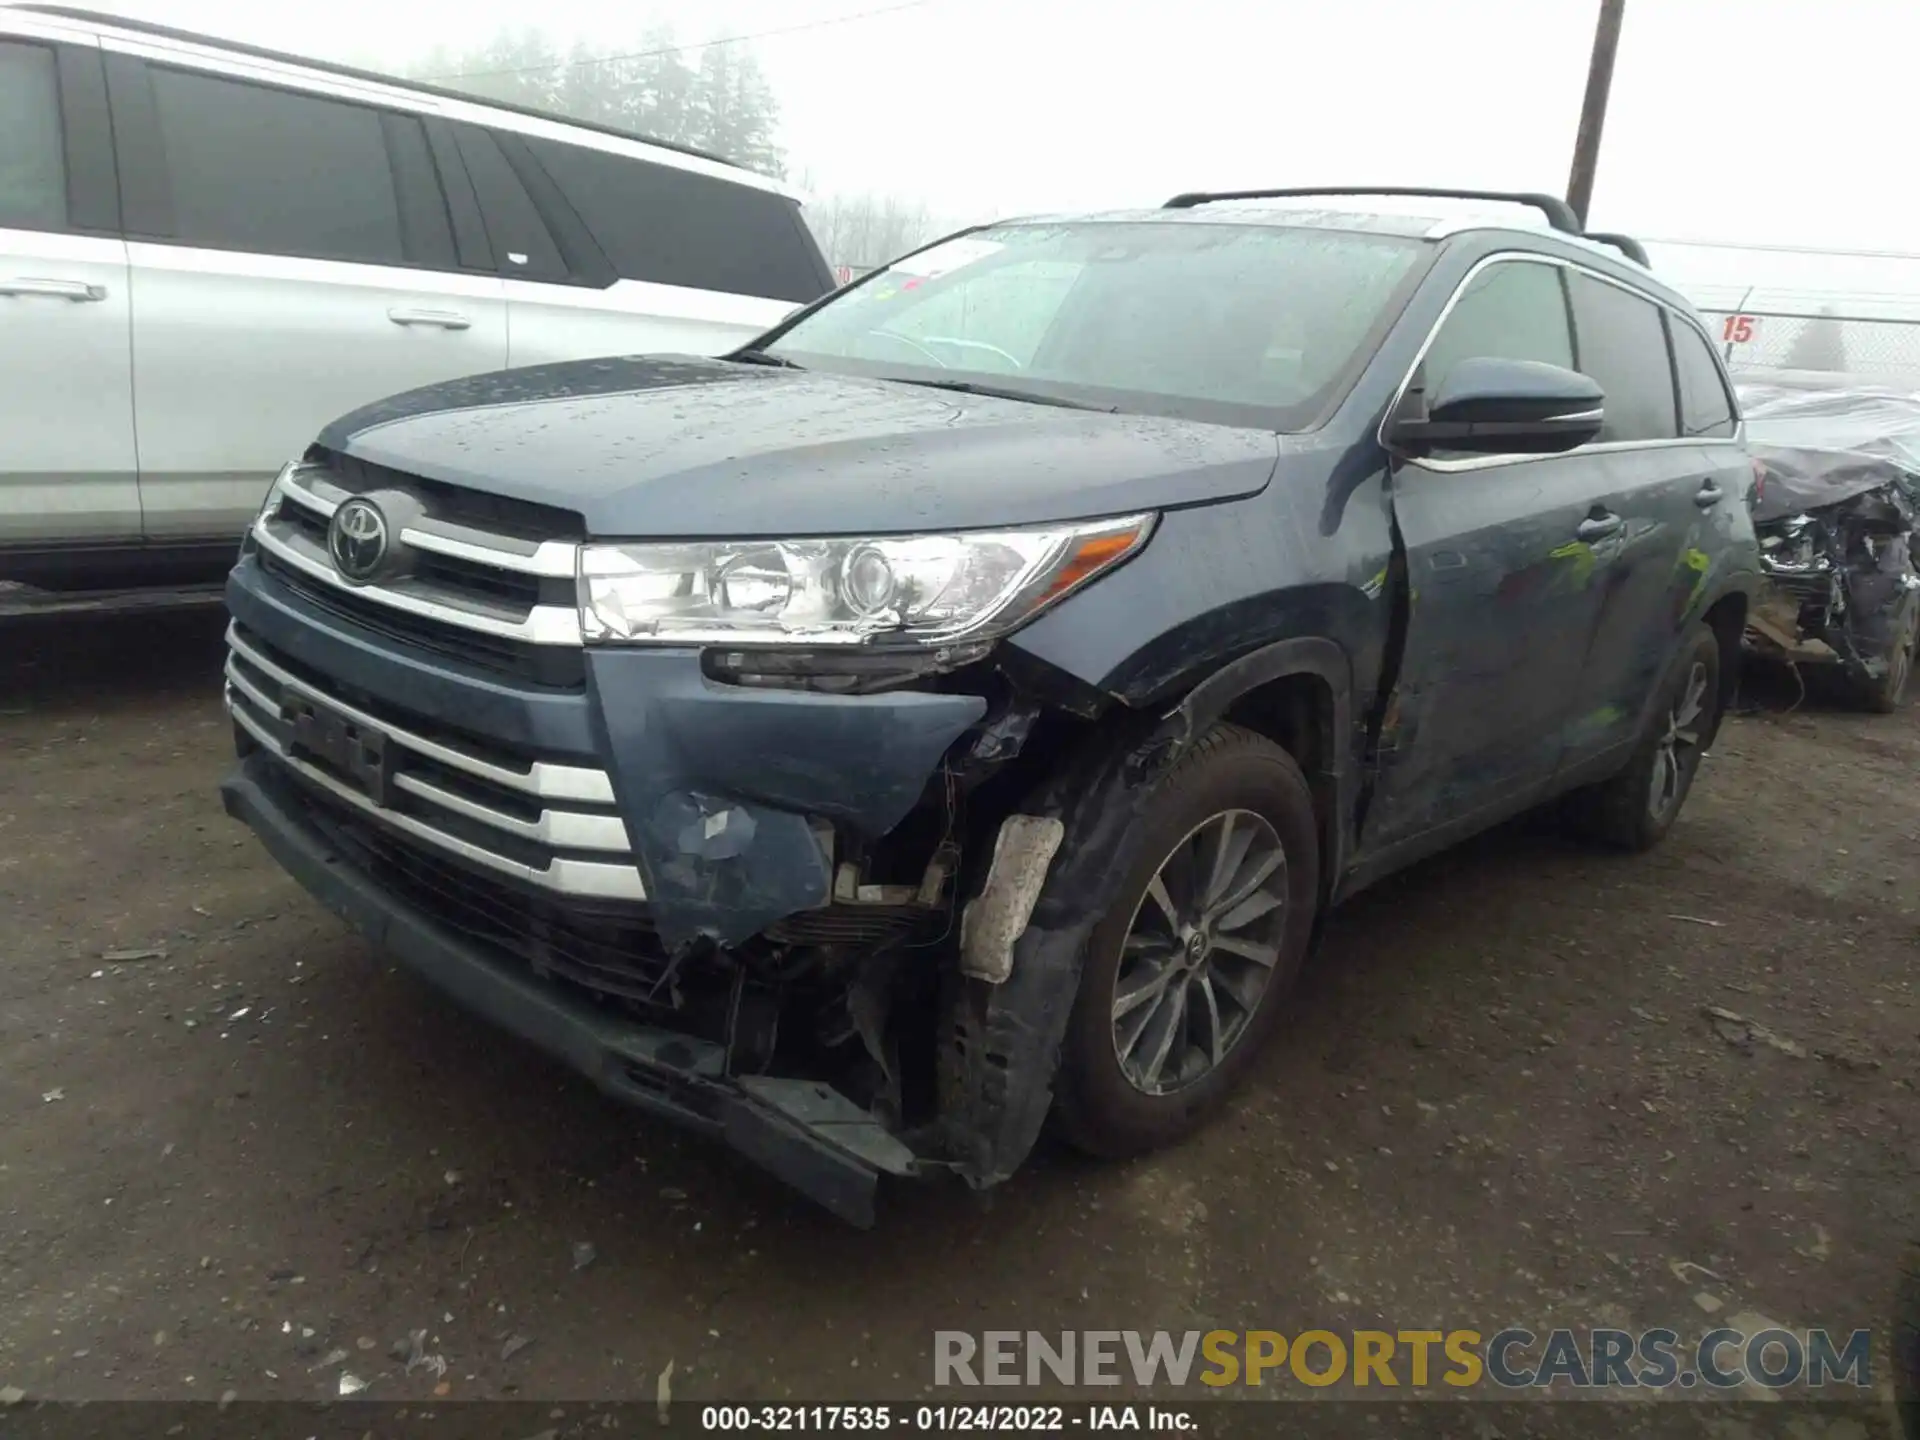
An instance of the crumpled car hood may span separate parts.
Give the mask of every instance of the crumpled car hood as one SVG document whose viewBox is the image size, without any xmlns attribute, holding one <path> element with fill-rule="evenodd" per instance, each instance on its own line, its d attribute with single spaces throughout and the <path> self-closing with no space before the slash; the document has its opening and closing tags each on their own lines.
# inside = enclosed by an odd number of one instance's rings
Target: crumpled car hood
<svg viewBox="0 0 1920 1440">
<path fill-rule="evenodd" d="M 1274 472 L 1280 442 L 1269 432 L 1163 418 L 1117 415 L 959 394 L 907 383 L 676 357 L 600 359 L 486 374 L 396 396 L 343 417 L 321 432 L 325 448 L 413 475 L 579 512 L 594 536 L 812 535 L 976 528 L 1077 519 L 1223 500 L 1258 492 Z"/>
</svg>

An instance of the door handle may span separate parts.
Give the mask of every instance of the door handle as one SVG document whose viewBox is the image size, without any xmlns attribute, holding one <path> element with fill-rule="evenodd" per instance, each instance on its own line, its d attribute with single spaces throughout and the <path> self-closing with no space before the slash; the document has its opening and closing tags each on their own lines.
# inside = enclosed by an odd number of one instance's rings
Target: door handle
<svg viewBox="0 0 1920 1440">
<path fill-rule="evenodd" d="M 1609 512 L 1591 515 L 1577 526 L 1576 535 L 1578 539 L 1589 542 L 1611 536 L 1620 530 L 1624 522 L 1620 515 Z"/>
<path fill-rule="evenodd" d="M 0 279 L 0 296 L 40 296 L 65 299 L 78 303 L 97 302 L 106 299 L 107 291 L 104 286 L 79 281 L 44 278 L 18 278 L 14 279 Z"/>
<path fill-rule="evenodd" d="M 469 329 L 472 321 L 466 316 L 455 312 L 420 309 L 394 308 L 387 311 L 388 318 L 393 323 L 404 326 L 421 325 L 457 331 Z"/>
<path fill-rule="evenodd" d="M 1723 498 L 1725 493 L 1719 485 L 1712 481 L 1706 481 L 1694 495 L 1694 504 L 1703 510 L 1711 508 Z"/>
</svg>

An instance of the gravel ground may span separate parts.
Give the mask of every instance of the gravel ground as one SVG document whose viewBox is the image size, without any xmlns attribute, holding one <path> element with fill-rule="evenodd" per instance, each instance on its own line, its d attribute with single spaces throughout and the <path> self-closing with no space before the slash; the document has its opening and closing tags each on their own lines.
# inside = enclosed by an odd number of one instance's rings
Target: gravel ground
<svg viewBox="0 0 1920 1440">
<path fill-rule="evenodd" d="M 723 1154 L 623 1111 L 383 962 L 307 899 L 219 809 L 214 788 L 231 751 L 216 695 L 219 619 L 192 616 L 0 632 L 0 1382 L 39 1398 L 320 1399 L 349 1371 L 377 1398 L 648 1399 L 670 1360 L 676 1398 L 919 1399 L 930 1385 L 934 1329 L 1449 1328 L 1670 1325 L 1686 1335 L 1741 1314 L 1846 1330 L 1885 1323 L 1896 1261 L 1915 1228 L 1916 957 L 1920 955 L 1920 708 L 1880 718 L 1809 704 L 1731 719 L 1670 841 L 1649 857 L 1602 856 L 1524 826 L 1501 831 L 1384 884 L 1338 915 L 1257 1082 L 1222 1121 L 1177 1152 L 1100 1167 L 1049 1148 L 989 1201 L 938 1188 L 893 1191 L 876 1232 L 851 1231 Z M 389 1350 L 416 1330 L 445 1365 L 405 1368 Z"/>
</svg>

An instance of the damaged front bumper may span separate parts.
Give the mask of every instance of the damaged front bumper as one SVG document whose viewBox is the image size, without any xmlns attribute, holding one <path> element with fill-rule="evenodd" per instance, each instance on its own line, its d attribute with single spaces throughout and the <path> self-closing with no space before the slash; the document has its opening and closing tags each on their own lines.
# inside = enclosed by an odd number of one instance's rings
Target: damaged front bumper
<svg viewBox="0 0 1920 1440">
<path fill-rule="evenodd" d="M 988 674 L 975 686 L 851 695 L 753 689 L 709 679 L 697 651 L 588 651 L 573 683 L 526 683 L 370 629 L 244 558 L 231 577 L 226 699 L 242 759 L 223 801 L 295 878 L 359 931 L 484 1016 L 566 1062 L 609 1094 L 719 1138 L 848 1220 L 870 1223 L 878 1176 L 950 1173 L 979 1188 L 1011 1176 L 1039 1135 L 1084 936 L 1111 882 L 1117 805 L 1105 747 L 1034 741 L 1037 706 Z M 1042 883 L 1074 899 L 1043 902 Z M 978 786 L 1007 774 L 990 798 Z"/>
<path fill-rule="evenodd" d="M 1764 584 L 1748 616 L 1747 645 L 1760 656 L 1794 663 L 1836 666 L 1856 688 L 1870 692 L 1886 683 L 1910 645 L 1920 601 L 1920 540 L 1916 540 L 1916 511 L 1907 474 L 1883 458 L 1839 452 L 1761 447 L 1758 462 L 1761 483 L 1755 516 Z"/>
<path fill-rule="evenodd" d="M 277 862 L 339 918 L 478 1015 L 534 1045 L 592 1081 L 602 1092 L 647 1112 L 716 1138 L 853 1224 L 871 1225 L 879 1175 L 915 1175 L 922 1166 L 912 1151 L 867 1112 L 824 1083 L 800 1079 L 728 1074 L 726 1045 L 641 1023 L 535 974 L 467 938 L 375 883 L 332 841 L 268 756 L 248 757 L 220 788 L 227 813 L 251 827 Z"/>
</svg>

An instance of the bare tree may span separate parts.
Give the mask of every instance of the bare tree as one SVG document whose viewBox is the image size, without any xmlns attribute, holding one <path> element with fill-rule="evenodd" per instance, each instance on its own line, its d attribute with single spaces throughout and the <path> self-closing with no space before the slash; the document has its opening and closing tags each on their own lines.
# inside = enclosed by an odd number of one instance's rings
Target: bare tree
<svg viewBox="0 0 1920 1440">
<path fill-rule="evenodd" d="M 807 219 L 830 263 L 858 271 L 883 265 L 950 228 L 934 216 L 925 203 L 897 196 L 864 193 L 816 196 L 808 206 Z"/>
<path fill-rule="evenodd" d="M 1783 363 L 1786 369 L 1832 372 L 1846 372 L 1848 365 L 1846 332 L 1833 307 L 1824 306 L 1819 318 L 1805 322 L 1789 348 Z"/>
<path fill-rule="evenodd" d="M 708 150 L 747 168 L 775 176 L 784 174 L 784 156 L 777 142 L 779 107 L 770 85 L 750 50 L 735 44 L 705 46 L 698 64 L 690 64 L 668 29 L 656 27 L 632 47 L 611 48 L 579 43 L 563 56 L 543 33 L 530 28 L 503 32 L 477 48 L 459 52 L 438 49 L 408 73 L 481 96 L 531 106 L 564 117 L 612 125 L 640 135 Z"/>
</svg>

